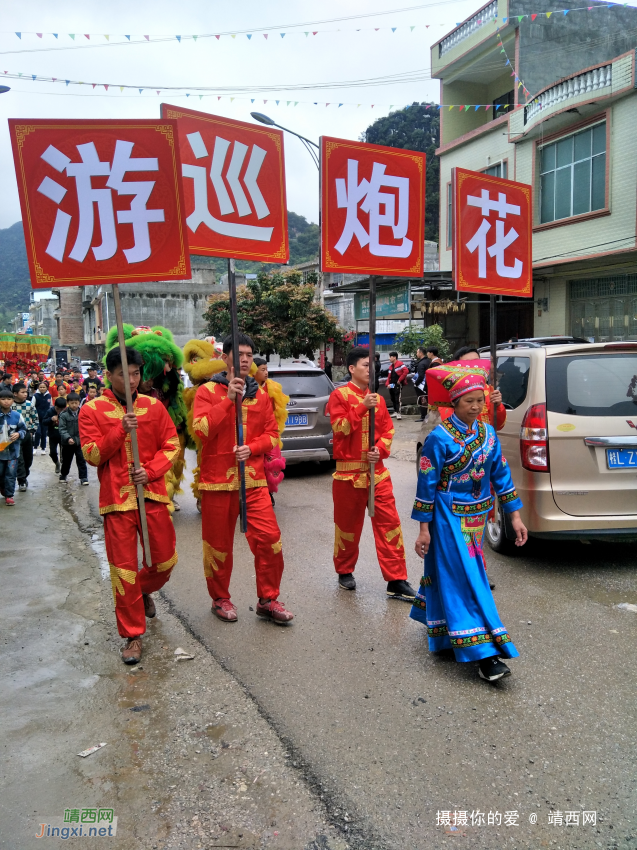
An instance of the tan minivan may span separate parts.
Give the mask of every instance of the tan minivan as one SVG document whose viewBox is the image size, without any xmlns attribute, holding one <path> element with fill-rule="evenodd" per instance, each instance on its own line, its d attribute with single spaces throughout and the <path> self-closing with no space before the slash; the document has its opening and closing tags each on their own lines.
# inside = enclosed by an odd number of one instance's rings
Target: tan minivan
<svg viewBox="0 0 637 850">
<path fill-rule="evenodd" d="M 524 504 L 522 516 L 531 536 L 550 539 L 619 541 L 637 537 L 637 342 L 591 343 L 573 341 L 569 344 L 549 344 L 527 341 L 498 346 L 497 361 L 499 384 L 507 411 L 507 421 L 499 436 L 517 489 Z M 504 513 L 500 509 L 487 525 L 486 538 L 496 551 L 511 551 L 515 536 L 507 526 Z"/>
</svg>

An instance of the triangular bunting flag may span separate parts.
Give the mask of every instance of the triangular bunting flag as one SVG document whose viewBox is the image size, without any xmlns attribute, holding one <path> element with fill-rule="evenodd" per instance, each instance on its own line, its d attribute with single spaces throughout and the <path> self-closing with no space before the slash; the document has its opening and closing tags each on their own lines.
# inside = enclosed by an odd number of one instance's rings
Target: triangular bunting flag
<svg viewBox="0 0 637 850">
<path fill-rule="evenodd" d="M 129 41 L 131 40 L 131 36 L 129 35 L 125 35 L 125 36 Z"/>
<path fill-rule="evenodd" d="M 204 95 L 199 95 L 199 99 L 201 100 L 203 96 Z"/>
<path fill-rule="evenodd" d="M 111 40 L 110 39 L 110 35 L 106 34 L 104 36 L 107 41 Z"/>
<path fill-rule="evenodd" d="M 450 111 L 453 109 L 453 105 L 452 104 L 449 108 L 449 112 Z"/>
<path fill-rule="evenodd" d="M 510 65 L 510 60 L 507 58 L 505 65 L 505 66 Z"/>
<path fill-rule="evenodd" d="M 287 101 L 286 104 L 288 106 L 290 105 L 291 101 Z"/>
<path fill-rule="evenodd" d="M 249 40 L 251 40 L 252 36 L 252 34 L 247 34 L 248 41 Z"/>
<path fill-rule="evenodd" d="M 486 104 L 485 111 L 489 109 L 490 107 L 491 109 L 491 104 L 487 105 Z"/>
<path fill-rule="evenodd" d="M 495 107 L 495 111 L 496 111 L 500 108 L 501 104 L 496 104 Z"/>
<path fill-rule="evenodd" d="M 21 32 L 15 32 L 16 36 L 21 39 Z"/>
<path fill-rule="evenodd" d="M 185 96 L 188 98 L 190 96 L 189 92 L 188 94 L 187 92 Z"/>
<path fill-rule="evenodd" d="M 517 18 L 519 23 L 524 19 L 525 15 L 518 15 Z"/>
<path fill-rule="evenodd" d="M 221 99 L 221 96 L 218 96 L 218 101 L 222 100 Z"/>
<path fill-rule="evenodd" d="M 392 32 L 395 32 L 397 28 L 395 27 L 393 27 L 391 28 Z"/>
<path fill-rule="evenodd" d="M 37 75 L 31 75 L 33 80 L 35 81 L 37 77 Z"/>
<path fill-rule="evenodd" d="M 267 104 L 267 100 L 263 100 L 264 105 Z"/>
<path fill-rule="evenodd" d="M 69 80 L 65 80 L 66 87 L 67 86 L 68 86 L 70 82 Z"/>
<path fill-rule="evenodd" d="M 70 36 L 74 41 L 75 37 L 75 34 L 69 34 L 69 38 Z"/>
<path fill-rule="evenodd" d="M 314 31 L 311 33 L 315 36 L 316 35 L 318 31 Z"/>
<path fill-rule="evenodd" d="M 503 24 L 505 24 L 508 20 L 507 16 L 506 18 L 505 16 L 503 19 Z"/>
<path fill-rule="evenodd" d="M 178 41 L 180 44 L 181 40 L 181 35 L 176 35 L 175 37 Z"/>
<path fill-rule="evenodd" d="M 465 107 L 465 111 L 469 111 L 471 105 L 466 105 Z"/>
<path fill-rule="evenodd" d="M 566 16 L 567 15 L 569 10 L 563 10 L 563 14 Z M 611 6 L 607 7 L 610 8 L 611 8 Z"/>
<path fill-rule="evenodd" d="M 459 111 L 461 111 L 465 109 L 464 105 L 460 105 L 459 107 Z"/>
<path fill-rule="evenodd" d="M 18 75 L 18 77 L 22 77 L 23 73 L 24 72 L 19 72 Z"/>
<path fill-rule="evenodd" d="M 372 110 L 374 108 L 374 104 L 372 104 L 371 106 Z"/>
<path fill-rule="evenodd" d="M 108 91 L 109 85 L 105 84 L 104 83 L 104 87 L 106 91 Z M 159 92 L 158 93 L 159 95 Z"/>
<path fill-rule="evenodd" d="M 92 84 L 92 87 L 94 90 L 97 84 Z"/>
<path fill-rule="evenodd" d="M 325 106 L 327 107 L 331 104 L 328 103 L 326 103 Z"/>
<path fill-rule="evenodd" d="M 140 95 L 142 93 L 143 89 L 140 88 L 139 91 Z"/>
<path fill-rule="evenodd" d="M 255 101 L 255 99 L 251 99 L 251 103 L 254 103 Z"/>
<path fill-rule="evenodd" d="M 283 38 L 285 37 L 286 33 L 280 33 L 280 37 Z"/>
<path fill-rule="evenodd" d="M 192 37 L 195 42 L 196 42 L 198 36 L 197 35 L 193 35 Z"/>
<path fill-rule="evenodd" d="M 294 106 L 298 105 L 298 102 L 296 102 L 295 101 Z"/>
<path fill-rule="evenodd" d="M 475 111 L 479 111 L 478 110 L 480 107 L 480 105 L 476 105 L 475 108 L 474 112 Z"/>
<path fill-rule="evenodd" d="M 442 108 L 442 104 L 438 104 L 437 107 L 438 111 L 439 110 Z"/>
<path fill-rule="evenodd" d="M 231 96 L 230 101 L 233 102 L 235 98 L 233 96 L 232 98 Z"/>
<path fill-rule="evenodd" d="M 342 107 L 343 103 L 339 103 L 338 106 L 338 108 Z"/>
<path fill-rule="evenodd" d="M 264 33 L 263 36 L 267 41 L 268 38 L 268 33 Z"/>
<path fill-rule="evenodd" d="M 547 19 L 551 17 L 552 12 L 547 12 L 546 15 Z"/>
<path fill-rule="evenodd" d="M 84 34 L 86 39 L 90 40 L 90 34 Z"/>
<path fill-rule="evenodd" d="M 309 36 L 309 32 L 304 32 L 305 36 L 307 37 Z"/>
<path fill-rule="evenodd" d="M 220 35 L 215 35 L 215 37 L 218 41 L 220 39 Z"/>
<path fill-rule="evenodd" d="M 231 38 L 236 39 L 236 34 L 231 34 Z"/>
<path fill-rule="evenodd" d="M 279 105 L 280 101 L 278 100 L 275 101 L 276 105 Z"/>
<path fill-rule="evenodd" d="M 52 78 L 52 80 L 54 83 L 57 79 L 58 78 Z"/>
<path fill-rule="evenodd" d="M 53 36 L 57 39 L 58 39 L 58 35 L 60 34 L 53 33 Z"/>
<path fill-rule="evenodd" d="M 120 92 L 123 92 L 124 88 L 124 86 L 120 86 L 119 89 L 120 87 Z"/>
<path fill-rule="evenodd" d="M 536 19 L 537 15 L 537 13 L 533 14 L 531 14 L 531 20 L 532 22 Z"/>
<path fill-rule="evenodd" d="M 410 31 L 413 31 L 415 28 L 415 26 L 410 26 Z"/>
<path fill-rule="evenodd" d="M 36 33 L 36 36 L 40 38 L 44 37 L 43 36 L 43 34 L 41 33 Z"/>
<path fill-rule="evenodd" d="M 150 40 L 150 36 L 148 35 L 144 35 L 143 37 L 148 41 Z M 196 36 L 193 37 L 196 38 Z"/>
</svg>

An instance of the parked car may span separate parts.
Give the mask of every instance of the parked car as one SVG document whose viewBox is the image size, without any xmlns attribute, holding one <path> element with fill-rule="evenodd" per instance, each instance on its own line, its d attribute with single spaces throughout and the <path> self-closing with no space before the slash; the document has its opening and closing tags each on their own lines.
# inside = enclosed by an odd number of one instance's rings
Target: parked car
<svg viewBox="0 0 637 850">
<path fill-rule="evenodd" d="M 545 539 L 621 541 L 637 537 L 637 342 L 592 343 L 577 338 L 542 338 L 498 346 L 497 355 L 498 382 L 507 412 L 507 421 L 499 436 L 519 494 L 524 504 L 522 518 L 531 536 Z M 492 548 L 498 551 L 512 551 L 515 536 L 504 513 L 499 507 L 487 524 L 486 537 Z"/>
<path fill-rule="evenodd" d="M 299 362 L 288 366 L 268 366 L 269 376 L 281 384 L 284 392 L 290 397 L 286 427 L 283 436 L 283 446 L 282 453 L 288 464 L 306 461 L 315 461 L 328 462 L 332 460 L 333 452 L 332 430 L 329 417 L 326 412 L 327 403 L 334 386 L 323 370 L 308 363 Z"/>
</svg>

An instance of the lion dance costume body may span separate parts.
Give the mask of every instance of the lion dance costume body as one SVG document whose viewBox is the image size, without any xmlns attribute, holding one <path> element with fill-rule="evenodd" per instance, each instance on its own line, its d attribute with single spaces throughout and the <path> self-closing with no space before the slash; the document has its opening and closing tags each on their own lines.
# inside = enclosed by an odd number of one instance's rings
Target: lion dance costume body
<svg viewBox="0 0 637 850">
<path fill-rule="evenodd" d="M 123 325 L 127 348 L 133 348 L 141 353 L 143 360 L 142 382 L 140 385 L 140 393 L 154 397 L 164 405 L 176 428 L 180 445 L 180 450 L 171 467 L 165 475 L 166 490 L 170 500 L 169 509 L 171 513 L 175 510 L 174 501 L 176 494 L 183 492 L 180 488 L 185 468 L 185 449 L 188 442 L 187 421 L 187 411 L 184 399 L 184 388 L 180 371 L 183 361 L 182 351 L 174 342 L 172 333 L 166 328 L 161 326 L 148 327 L 144 326 L 135 328 L 130 324 Z M 107 335 L 106 352 L 118 345 L 117 328 L 113 326 Z M 146 391 L 141 390 L 143 384 Z"/>
</svg>

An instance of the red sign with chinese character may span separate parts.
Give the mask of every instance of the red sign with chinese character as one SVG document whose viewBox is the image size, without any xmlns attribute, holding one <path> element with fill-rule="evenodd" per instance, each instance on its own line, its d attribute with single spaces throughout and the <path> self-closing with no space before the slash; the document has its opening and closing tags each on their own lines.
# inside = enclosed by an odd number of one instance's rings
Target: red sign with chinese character
<svg viewBox="0 0 637 850">
<path fill-rule="evenodd" d="M 530 186 L 487 174 L 455 168 L 452 179 L 454 188 L 454 272 L 456 289 L 460 291 L 528 297 L 532 297 L 532 192 Z"/>
<path fill-rule="evenodd" d="M 426 157 L 424 153 L 327 137 L 321 137 L 321 260 L 323 272 L 337 271 L 392 276 L 421 277 L 424 269 L 425 173 Z"/>
<path fill-rule="evenodd" d="M 32 287 L 36 289 L 76 285 L 189 279 L 191 273 L 184 219 L 176 122 L 172 121 L 136 120 L 11 120 L 9 124 L 19 191 Z"/>
<path fill-rule="evenodd" d="M 188 238 L 191 253 L 284 264 L 289 258 L 283 139 L 282 131 L 170 105 L 162 104 L 162 117 L 177 120 L 181 155 Z"/>
</svg>

